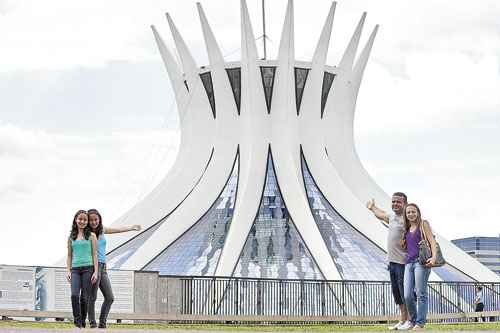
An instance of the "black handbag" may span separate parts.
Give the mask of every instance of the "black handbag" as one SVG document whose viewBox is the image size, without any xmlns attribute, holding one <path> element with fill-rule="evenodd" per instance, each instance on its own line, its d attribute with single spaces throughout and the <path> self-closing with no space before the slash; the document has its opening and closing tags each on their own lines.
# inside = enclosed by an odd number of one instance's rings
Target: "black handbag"
<svg viewBox="0 0 500 333">
<path fill-rule="evenodd" d="M 420 224 L 421 241 L 419 243 L 419 263 L 422 265 L 426 265 L 428 259 L 432 257 L 432 250 L 429 242 L 424 230 L 423 226 L 424 220 Z M 436 248 L 437 252 L 435 257 L 437 262 L 431 267 L 440 267 L 446 264 L 446 262 L 443 256 L 438 242 L 436 241 Z M 434 237 L 433 235 L 430 236 Z"/>
</svg>

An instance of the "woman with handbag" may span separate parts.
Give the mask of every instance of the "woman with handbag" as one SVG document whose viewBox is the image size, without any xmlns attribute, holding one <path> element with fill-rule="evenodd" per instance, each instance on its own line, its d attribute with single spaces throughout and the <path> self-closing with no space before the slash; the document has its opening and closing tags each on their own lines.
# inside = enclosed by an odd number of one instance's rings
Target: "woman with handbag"
<svg viewBox="0 0 500 333">
<path fill-rule="evenodd" d="M 432 267 L 436 265 L 438 249 L 437 243 L 435 241 L 429 223 L 421 218 L 420 208 L 415 204 L 411 203 L 405 206 L 404 221 L 405 232 L 402 241 L 402 246 L 407 250 L 407 254 L 404 277 L 404 292 L 406 307 L 414 330 L 420 330 L 425 327 L 428 307 L 428 299 L 427 286 L 428 280 Z M 425 249 L 428 251 L 430 247 L 430 253 L 426 253 Z M 428 241 L 428 245 L 423 243 Z"/>
</svg>

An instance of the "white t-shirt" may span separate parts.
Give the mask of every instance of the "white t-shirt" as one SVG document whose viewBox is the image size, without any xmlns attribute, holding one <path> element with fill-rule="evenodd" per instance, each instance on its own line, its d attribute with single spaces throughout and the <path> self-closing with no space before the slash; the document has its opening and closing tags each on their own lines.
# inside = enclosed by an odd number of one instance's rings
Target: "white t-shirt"
<svg viewBox="0 0 500 333">
<path fill-rule="evenodd" d="M 482 303 L 484 304 L 483 296 L 482 291 L 477 291 L 476 296 L 475 302 L 478 303 Z"/>
<path fill-rule="evenodd" d="M 403 217 L 392 213 L 389 216 L 389 227 L 387 239 L 387 260 L 394 263 L 405 264 L 406 257 L 406 253 L 401 246 L 400 242 L 402 238 L 404 232 L 404 228 Z"/>
</svg>

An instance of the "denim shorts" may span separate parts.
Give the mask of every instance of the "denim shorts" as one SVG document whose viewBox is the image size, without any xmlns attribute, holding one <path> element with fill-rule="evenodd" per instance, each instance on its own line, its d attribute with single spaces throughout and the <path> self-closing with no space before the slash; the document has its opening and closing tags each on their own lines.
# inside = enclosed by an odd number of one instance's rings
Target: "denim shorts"
<svg viewBox="0 0 500 333">
<path fill-rule="evenodd" d="M 399 305 L 404 304 L 404 277 L 405 265 L 397 263 L 390 262 L 388 268 L 390 276 L 391 286 L 393 297 L 396 304 Z"/>
</svg>

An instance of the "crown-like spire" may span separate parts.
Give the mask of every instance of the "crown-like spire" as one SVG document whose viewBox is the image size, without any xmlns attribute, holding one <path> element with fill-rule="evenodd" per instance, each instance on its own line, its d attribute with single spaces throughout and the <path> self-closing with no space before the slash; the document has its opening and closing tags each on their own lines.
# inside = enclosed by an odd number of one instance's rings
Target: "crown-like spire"
<svg viewBox="0 0 500 333">
<path fill-rule="evenodd" d="M 355 58 L 361 35 L 366 17 L 366 11 L 362 15 L 360 20 L 355 30 L 345 51 L 342 57 L 338 67 L 342 70 L 346 70 L 350 71 L 354 62 L 354 58 Z"/>
<path fill-rule="evenodd" d="M 357 95 L 365 68 L 370 55 L 374 40 L 378 31 L 379 26 L 376 25 L 371 34 L 355 65 L 353 69 L 353 85 L 354 93 Z"/>
<path fill-rule="evenodd" d="M 200 3 L 197 3 L 197 7 L 204 38 L 207 51 L 211 67 L 215 65 L 224 65 L 224 58 L 215 37 L 206 17 L 206 16 Z"/>
<path fill-rule="evenodd" d="M 193 78 L 197 73 L 198 69 L 195 61 L 184 40 L 180 34 L 169 13 L 166 13 L 166 16 L 176 48 L 180 58 L 187 81 L 189 85 L 194 85 Z"/>
<path fill-rule="evenodd" d="M 336 6 L 336 2 L 332 2 L 327 18 L 325 22 L 319 39 L 312 59 L 312 67 L 316 64 L 321 64 L 323 67 L 325 64 L 328 51 L 331 34 Z"/>
<path fill-rule="evenodd" d="M 246 63 L 249 61 L 253 61 L 257 60 L 258 56 L 257 48 L 255 43 L 255 39 L 247 7 L 246 0 L 241 0 L 240 3 L 241 27 L 241 59 L 242 63 Z"/>
<path fill-rule="evenodd" d="M 173 56 L 166 46 L 162 38 L 154 26 L 152 25 L 151 27 L 160 53 L 168 73 L 174 92 L 178 108 L 179 115 L 181 122 L 184 118 L 185 111 L 188 98 L 188 93 L 183 81 L 182 75 L 179 67 Z"/>
</svg>

